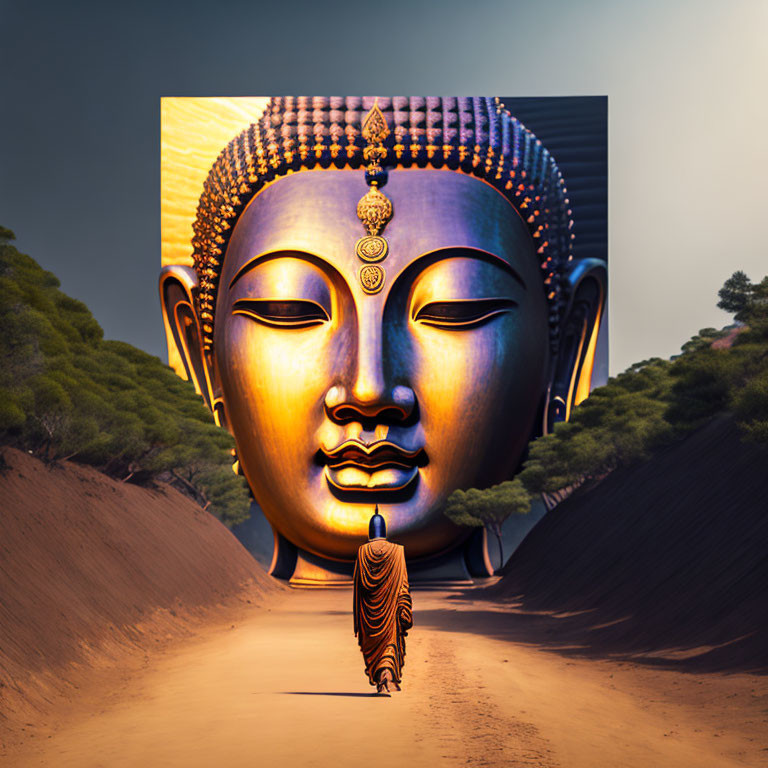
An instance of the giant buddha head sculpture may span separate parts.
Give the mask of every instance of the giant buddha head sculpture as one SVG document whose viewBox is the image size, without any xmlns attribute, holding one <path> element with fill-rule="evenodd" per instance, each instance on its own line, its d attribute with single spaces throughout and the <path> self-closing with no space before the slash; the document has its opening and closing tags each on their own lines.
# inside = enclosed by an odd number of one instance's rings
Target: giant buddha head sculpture
<svg viewBox="0 0 768 768">
<path fill-rule="evenodd" d="M 415 571 L 448 575 L 457 559 L 482 576 L 483 554 L 442 512 L 447 496 L 457 488 L 486 487 L 514 476 L 530 440 L 564 418 L 589 389 L 596 334 L 605 292 L 604 262 L 572 258 L 572 225 L 565 182 L 550 152 L 494 98 L 273 98 L 262 118 L 230 142 L 213 165 L 200 198 L 193 242 L 195 268 L 165 267 L 160 280 L 166 327 L 180 353 L 188 376 L 235 441 L 239 466 L 277 536 L 273 572 L 306 584 L 344 576 L 366 536 L 374 504 L 386 518 L 389 537 L 402 544 Z"/>
</svg>

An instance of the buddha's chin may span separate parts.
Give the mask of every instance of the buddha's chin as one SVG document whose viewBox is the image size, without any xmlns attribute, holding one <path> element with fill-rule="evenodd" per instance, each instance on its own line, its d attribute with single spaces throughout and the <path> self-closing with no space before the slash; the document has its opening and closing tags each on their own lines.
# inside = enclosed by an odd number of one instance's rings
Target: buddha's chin
<svg viewBox="0 0 768 768">
<path fill-rule="evenodd" d="M 325 479 L 331 488 L 341 492 L 389 492 L 412 490 L 418 478 L 418 467 L 386 467 L 374 469 L 355 466 L 331 467 L 327 465 L 324 469 Z"/>
</svg>

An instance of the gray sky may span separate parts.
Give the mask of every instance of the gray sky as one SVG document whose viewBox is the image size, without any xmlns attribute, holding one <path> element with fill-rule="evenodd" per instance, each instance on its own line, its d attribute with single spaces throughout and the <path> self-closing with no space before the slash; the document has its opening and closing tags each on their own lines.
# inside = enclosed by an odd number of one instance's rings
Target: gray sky
<svg viewBox="0 0 768 768">
<path fill-rule="evenodd" d="M 730 318 L 715 307 L 717 289 L 735 269 L 744 269 L 755 281 L 768 273 L 764 228 L 768 163 L 768 4 L 760 0 L 651 2 L 644 3 L 464 0 L 300 3 L 170 2 L 151 4 L 9 2 L 0 2 L 0 94 L 0 223 L 16 231 L 19 247 L 60 276 L 64 291 L 87 302 L 109 337 L 122 339 L 164 357 L 164 338 L 155 284 L 159 265 L 159 100 L 161 96 L 344 93 L 571 95 L 609 95 L 609 191 L 610 373 L 649 356 L 670 356 L 700 327 L 724 325 Z"/>
</svg>

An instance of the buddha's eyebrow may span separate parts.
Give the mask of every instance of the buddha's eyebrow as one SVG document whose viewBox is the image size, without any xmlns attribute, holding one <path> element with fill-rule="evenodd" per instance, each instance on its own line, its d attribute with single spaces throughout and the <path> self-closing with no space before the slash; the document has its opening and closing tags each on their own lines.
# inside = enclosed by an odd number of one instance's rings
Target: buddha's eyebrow
<svg viewBox="0 0 768 768">
<path fill-rule="evenodd" d="M 323 267 L 327 270 L 331 265 L 318 256 L 307 252 L 290 250 L 288 251 L 279 250 L 261 253 L 250 259 L 243 265 L 238 270 L 230 282 L 229 287 L 229 291 L 243 275 L 254 268 L 259 264 L 265 261 L 277 258 L 285 257 L 301 259 L 310 263 Z"/>
<path fill-rule="evenodd" d="M 415 259 L 411 266 L 416 268 L 419 272 L 429 264 L 448 259 L 461 257 L 470 258 L 492 264 L 507 272 L 523 289 L 527 290 L 527 286 L 521 275 L 503 258 L 489 251 L 471 246 L 448 246 L 424 253 Z M 425 259 L 427 263 L 422 268 L 421 264 Z"/>
</svg>

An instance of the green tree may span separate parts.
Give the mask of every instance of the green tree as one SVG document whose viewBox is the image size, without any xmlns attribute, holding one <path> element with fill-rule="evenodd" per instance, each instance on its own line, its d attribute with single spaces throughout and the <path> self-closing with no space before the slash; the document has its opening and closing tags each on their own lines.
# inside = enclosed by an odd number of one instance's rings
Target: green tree
<svg viewBox="0 0 768 768">
<path fill-rule="evenodd" d="M 502 524 L 512 515 L 520 515 L 530 513 L 531 497 L 519 480 L 515 479 L 484 490 L 470 489 L 466 491 L 458 490 L 449 495 L 444 512 L 453 522 L 459 525 L 474 527 L 484 526 L 496 536 L 499 546 L 502 565 L 504 561 L 502 534 Z"/>
<path fill-rule="evenodd" d="M 647 457 L 654 448 L 665 443 L 670 438 L 671 426 L 663 419 L 670 388 L 669 362 L 656 358 L 636 364 L 595 391 L 573 411 L 570 421 L 556 424 L 552 432 L 535 440 L 530 446 L 528 458 L 519 477 L 529 493 L 544 494 L 549 506 L 560 501 L 585 482 L 599 479 L 617 467 Z"/>
<path fill-rule="evenodd" d="M 717 307 L 734 314 L 736 321 L 743 321 L 752 301 L 754 287 L 746 274 L 742 271 L 736 271 L 726 281 L 718 293 L 719 299 Z"/>
</svg>

